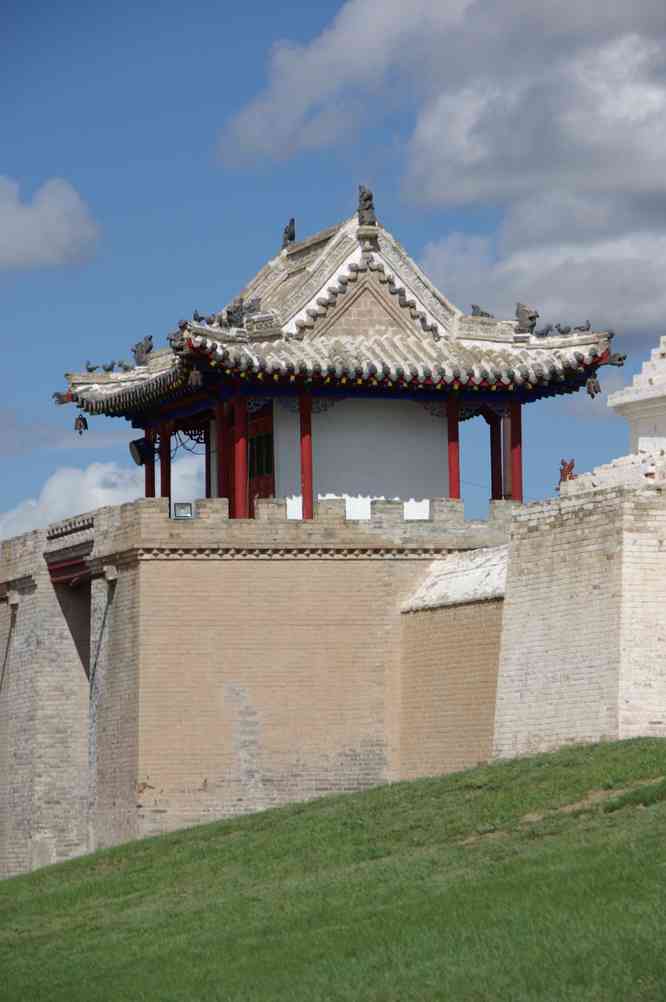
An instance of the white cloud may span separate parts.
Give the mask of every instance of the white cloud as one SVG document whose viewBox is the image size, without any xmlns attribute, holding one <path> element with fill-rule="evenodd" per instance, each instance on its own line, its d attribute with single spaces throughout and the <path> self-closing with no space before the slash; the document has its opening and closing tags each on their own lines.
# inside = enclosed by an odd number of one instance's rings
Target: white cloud
<svg viewBox="0 0 666 1002">
<path fill-rule="evenodd" d="M 347 0 L 329 26 L 308 44 L 280 43 L 270 57 L 267 87 L 230 122 L 223 133 L 222 150 L 250 157 L 281 159 L 302 151 L 332 146 L 365 121 L 376 124 L 399 108 L 404 113 L 405 197 L 429 206 L 489 207 L 503 219 L 492 240 L 456 233 L 426 249 L 424 262 L 446 294 L 462 305 L 479 301 L 505 315 L 512 315 L 516 298 L 533 302 L 547 319 L 583 321 L 641 333 L 660 327 L 666 302 L 661 279 L 666 261 L 666 9 L 662 0 L 643 0 L 634 6 L 621 0 L 561 0 L 556 4 L 537 0 L 416 0 L 408 5 L 397 0 Z"/>
<path fill-rule="evenodd" d="M 55 178 L 48 180 L 35 192 L 31 201 L 21 201 L 18 184 L 10 178 L 0 175 L 0 269 L 6 269 L 61 265 L 84 259 L 91 251 L 98 237 L 98 228 L 87 206 L 73 186 L 63 179 Z"/>
<path fill-rule="evenodd" d="M 240 157 L 266 156 L 283 159 L 299 151 L 331 146 L 358 121 L 357 108 L 374 95 L 396 63 L 401 64 L 405 57 L 410 63 L 431 36 L 438 37 L 460 21 L 474 0 L 410 0 L 408 5 L 401 0 L 352 0 L 344 4 L 330 26 L 307 46 L 287 41 L 278 42 L 273 48 L 270 59 L 268 87 L 227 125 L 219 148 L 223 159 L 233 161 Z"/>
<path fill-rule="evenodd" d="M 104 506 L 121 504 L 144 496 L 144 470 L 136 467 L 122 467 L 115 463 L 93 463 L 84 469 L 62 467 L 50 476 L 37 497 L 25 500 L 11 510 L 0 514 L 0 539 L 7 538 L 45 526 L 52 522 Z M 175 460 L 172 467 L 172 497 L 177 500 L 192 500 L 203 495 L 203 456 L 185 455 Z"/>
<path fill-rule="evenodd" d="M 493 240 L 456 233 L 426 246 L 422 260 L 423 268 L 457 305 L 466 310 L 473 301 L 501 317 L 513 317 L 517 299 L 536 306 L 540 313 L 539 325 L 558 322 L 573 325 L 590 320 L 596 329 L 628 330 L 635 334 L 661 334 L 666 310 L 666 287 L 662 279 L 666 269 L 666 236 L 647 233 L 630 233 L 607 239 L 554 242 L 498 254 Z"/>
</svg>

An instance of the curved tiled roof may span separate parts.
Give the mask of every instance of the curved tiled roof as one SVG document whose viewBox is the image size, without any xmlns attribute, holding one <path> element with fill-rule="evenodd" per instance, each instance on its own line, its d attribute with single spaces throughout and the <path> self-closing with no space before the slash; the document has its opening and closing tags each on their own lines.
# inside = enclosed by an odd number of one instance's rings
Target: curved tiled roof
<svg viewBox="0 0 666 1002">
<path fill-rule="evenodd" d="M 534 397 L 578 390 L 597 367 L 609 361 L 612 333 L 583 331 L 564 336 L 544 337 L 520 332 L 516 322 L 463 314 L 437 291 L 391 236 L 379 226 L 371 248 L 362 245 L 361 230 L 349 221 L 288 248 L 268 263 L 243 292 L 258 304 L 242 327 L 229 327 L 227 311 L 179 324 L 179 330 L 169 338 L 171 347 L 151 355 L 148 364 L 121 373 L 69 375 L 68 398 L 88 412 L 130 416 L 151 410 L 157 402 L 188 392 L 191 370 L 219 370 L 222 376 L 281 381 L 309 380 L 345 385 L 486 389 L 502 392 L 535 391 Z M 348 306 L 362 294 L 370 297 L 387 322 L 345 327 L 343 320 Z"/>
</svg>

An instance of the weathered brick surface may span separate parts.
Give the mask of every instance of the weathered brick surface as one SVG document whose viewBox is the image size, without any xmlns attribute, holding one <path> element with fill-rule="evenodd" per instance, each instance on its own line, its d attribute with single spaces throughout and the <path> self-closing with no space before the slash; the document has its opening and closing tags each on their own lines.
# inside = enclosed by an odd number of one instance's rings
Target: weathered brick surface
<svg viewBox="0 0 666 1002">
<path fill-rule="evenodd" d="M 0 873 L 5 875 L 75 856 L 87 850 L 87 725 L 88 691 L 85 658 L 87 615 L 81 600 L 52 588 L 43 555 L 47 545 L 44 532 L 37 532 L 3 543 L 0 562 L 2 570 L 3 675 L 0 698 L 0 802 L 3 811 L 0 823 Z"/>
<path fill-rule="evenodd" d="M 225 501 L 202 502 L 192 522 L 170 521 L 165 500 L 148 500 L 112 508 L 1 544 L 0 571 L 0 873 L 7 875 L 139 836 L 339 790 L 464 767 L 495 754 L 510 755 L 607 737 L 666 733 L 666 635 L 662 627 L 665 593 L 666 499 L 660 490 L 615 489 L 530 506 L 514 519 L 506 598 L 401 614 L 402 604 L 421 582 L 434 556 L 504 541 L 500 517 L 490 526 L 462 523 L 459 505 L 434 504 L 432 521 L 405 524 L 389 502 L 375 504 L 370 522 L 346 522 L 339 502 L 322 502 L 312 523 L 286 522 L 280 503 L 261 502 L 257 521 L 229 520 Z M 84 551 L 93 580 L 53 586 L 45 562 Z M 498 658 L 499 672 L 493 737 L 494 696 Z"/>
<path fill-rule="evenodd" d="M 620 636 L 619 734 L 621 738 L 647 735 L 666 736 L 666 492 L 658 489 L 626 493 L 623 502 L 622 599 L 622 612 Z"/>
<path fill-rule="evenodd" d="M 464 524 L 460 503 L 435 502 L 431 521 L 404 523 L 398 506 L 379 502 L 369 522 L 347 522 L 340 502 L 321 502 L 312 523 L 287 522 L 281 502 L 260 502 L 257 521 L 229 520 L 226 500 L 201 501 L 191 523 L 169 520 L 166 500 L 153 499 L 100 510 L 3 544 L 0 568 L 0 637 L 6 663 L 0 698 L 0 857 L 3 874 L 12 873 L 145 834 L 337 790 L 357 789 L 401 776 L 401 715 L 400 604 L 415 587 L 434 556 L 503 540 L 500 527 Z M 45 559 L 60 561 L 83 552 L 93 580 L 53 586 Z"/>
<path fill-rule="evenodd" d="M 502 600 L 490 600 L 407 613 L 402 618 L 401 777 L 406 778 L 440 774 L 472 766 L 489 759 L 492 753 L 495 699 L 502 618 Z"/>
<path fill-rule="evenodd" d="M 495 753 L 501 757 L 553 748 L 568 742 L 585 742 L 643 734 L 666 734 L 666 636 L 663 629 L 664 590 L 663 548 L 666 537 L 666 501 L 661 490 L 637 491 L 616 487 L 529 506 L 513 523 L 505 603 L 495 728 Z"/>
<path fill-rule="evenodd" d="M 399 776 L 399 735 L 389 690 L 398 691 L 400 624 L 398 605 L 423 570 L 417 561 L 298 560 L 205 562 L 186 559 L 178 562 L 146 561 L 140 567 L 141 625 L 139 782 L 143 789 L 140 821 L 146 834 L 203 820 L 315 797 L 334 790 L 356 790 Z"/>
<path fill-rule="evenodd" d="M 139 831 L 136 809 L 139 735 L 139 679 L 138 670 L 140 651 L 139 622 L 142 598 L 138 584 L 138 569 L 135 565 L 119 567 L 117 579 L 108 580 L 103 575 L 94 579 L 92 585 L 91 630 L 91 680 L 89 746 L 89 817 L 91 849 L 115 844 L 136 837 Z"/>
</svg>

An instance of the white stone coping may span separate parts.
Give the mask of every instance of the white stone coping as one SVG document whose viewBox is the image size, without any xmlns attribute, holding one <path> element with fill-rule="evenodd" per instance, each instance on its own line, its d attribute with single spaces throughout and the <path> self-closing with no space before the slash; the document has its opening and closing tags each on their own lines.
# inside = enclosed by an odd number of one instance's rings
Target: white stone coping
<svg viewBox="0 0 666 1002">
<path fill-rule="evenodd" d="M 403 604 L 401 611 L 405 613 L 494 599 L 504 598 L 509 546 L 503 545 L 450 554 L 445 558 L 436 560 L 431 564 L 424 580 L 416 591 Z"/>
</svg>

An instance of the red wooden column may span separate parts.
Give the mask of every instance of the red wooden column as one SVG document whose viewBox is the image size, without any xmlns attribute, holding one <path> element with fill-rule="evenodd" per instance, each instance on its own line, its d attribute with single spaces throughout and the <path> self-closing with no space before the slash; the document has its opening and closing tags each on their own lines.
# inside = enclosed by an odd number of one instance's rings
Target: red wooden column
<svg viewBox="0 0 666 1002">
<path fill-rule="evenodd" d="M 312 399 L 309 393 L 302 393 L 299 397 L 300 429 L 300 463 L 302 506 L 302 519 L 307 520 L 313 519 L 314 513 L 312 432 L 311 427 Z"/>
<path fill-rule="evenodd" d="M 205 462 L 205 497 L 209 499 L 212 495 L 211 466 L 211 446 L 210 423 L 209 421 L 204 428 Z"/>
<path fill-rule="evenodd" d="M 248 423 L 247 400 L 238 393 L 233 399 L 234 421 L 234 518 L 249 518 L 248 450 Z"/>
<path fill-rule="evenodd" d="M 160 466 L 160 497 L 171 498 L 171 426 L 168 421 L 160 425 L 159 430 L 160 441 L 159 444 Z"/>
<path fill-rule="evenodd" d="M 502 453 L 502 420 L 500 414 L 493 414 L 489 422 L 490 430 L 491 487 L 491 500 L 502 500 L 503 496 Z"/>
<path fill-rule="evenodd" d="M 448 460 L 449 498 L 454 499 L 460 499 L 460 460 L 459 437 L 459 397 L 451 395 L 447 401 Z"/>
<path fill-rule="evenodd" d="M 145 437 L 148 444 L 148 448 L 144 465 L 145 483 L 145 498 L 155 498 L 155 461 L 154 442 L 155 436 L 153 431 L 147 429 Z"/>
<path fill-rule="evenodd" d="M 510 454 L 511 476 L 511 500 L 523 502 L 523 479 L 522 456 L 522 424 L 521 403 L 513 400 L 510 404 Z"/>
<path fill-rule="evenodd" d="M 227 416 L 225 403 L 219 400 L 215 406 L 215 439 L 217 458 L 217 496 L 221 498 L 229 498 L 229 488 L 228 465 L 229 458 L 228 449 Z"/>
</svg>

